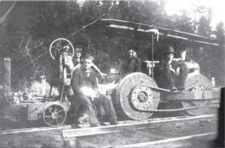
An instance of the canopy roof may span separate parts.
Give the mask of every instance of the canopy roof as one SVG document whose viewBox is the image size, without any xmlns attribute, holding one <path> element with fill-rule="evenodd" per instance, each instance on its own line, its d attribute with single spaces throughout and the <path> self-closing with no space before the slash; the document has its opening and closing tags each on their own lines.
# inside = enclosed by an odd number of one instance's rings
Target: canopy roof
<svg viewBox="0 0 225 148">
<path fill-rule="evenodd" d="M 101 27 L 106 27 L 104 28 L 115 30 L 113 29 L 129 32 L 136 32 L 142 34 L 152 34 L 153 32 L 152 33 L 147 30 L 152 29 L 157 29 L 159 33 L 159 38 L 163 37 L 164 38 L 171 38 L 184 40 L 197 43 L 206 44 L 210 45 L 219 46 L 219 41 L 215 39 L 210 38 L 203 36 L 198 35 L 190 33 L 177 30 L 175 30 L 159 27 L 154 26 L 146 24 L 138 23 L 131 22 L 122 20 L 114 19 L 102 19 L 96 23 L 101 25 Z"/>
</svg>

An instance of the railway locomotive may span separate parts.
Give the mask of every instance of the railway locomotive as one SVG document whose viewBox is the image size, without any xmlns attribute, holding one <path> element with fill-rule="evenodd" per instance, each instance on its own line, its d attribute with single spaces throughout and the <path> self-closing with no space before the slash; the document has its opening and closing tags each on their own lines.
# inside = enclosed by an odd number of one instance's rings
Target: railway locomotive
<svg viewBox="0 0 225 148">
<path fill-rule="evenodd" d="M 197 44 L 204 44 L 212 46 L 220 46 L 215 40 L 193 34 L 157 27 L 144 24 L 133 23 L 120 20 L 108 19 L 102 19 L 97 23 L 97 27 L 106 28 L 106 31 L 112 32 L 116 29 L 126 33 L 133 32 L 140 33 L 142 36 L 147 35 L 150 39 L 152 47 L 151 49 L 152 55 L 149 68 L 151 75 L 139 72 L 132 73 L 121 77 L 116 88 L 111 90 L 109 94 L 112 99 L 118 115 L 124 119 L 143 120 L 150 118 L 155 112 L 174 112 L 181 111 L 191 115 L 195 115 L 199 114 L 202 107 L 208 105 L 207 103 L 212 100 L 219 98 L 220 92 L 214 90 L 210 81 L 210 80 L 200 73 L 200 66 L 195 62 L 186 62 L 190 72 L 185 82 L 185 90 L 180 92 L 172 92 L 168 89 L 164 88 L 160 85 L 160 80 L 162 80 L 162 76 L 160 74 L 154 75 L 158 61 L 154 61 L 154 44 L 158 36 L 161 38 L 172 38 L 178 40 L 186 40 L 189 42 L 193 42 Z M 68 40 L 64 38 L 59 38 L 52 42 L 49 49 L 51 57 L 58 62 L 60 75 L 55 81 L 59 82 L 60 94 L 55 101 L 51 95 L 46 98 L 42 101 L 38 103 L 32 103 L 28 104 L 28 120 L 41 120 L 49 126 L 58 126 L 62 125 L 66 122 L 70 108 L 70 103 L 67 98 L 65 92 L 66 87 L 64 84 L 66 74 L 65 59 L 65 55 L 60 51 L 63 47 L 67 46 L 69 50 L 68 51 L 73 57 L 74 53 L 74 48 L 72 43 Z M 160 104 L 168 104 L 169 107 L 164 108 L 160 108 Z M 92 28 L 96 29 L 96 25 Z M 58 44 L 61 48 L 57 48 Z"/>
</svg>

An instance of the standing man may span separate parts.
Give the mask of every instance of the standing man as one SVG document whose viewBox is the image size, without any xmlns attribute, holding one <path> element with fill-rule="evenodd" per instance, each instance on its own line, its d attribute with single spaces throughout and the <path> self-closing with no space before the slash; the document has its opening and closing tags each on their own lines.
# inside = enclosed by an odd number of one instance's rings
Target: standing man
<svg viewBox="0 0 225 148">
<path fill-rule="evenodd" d="M 81 47 L 76 47 L 75 50 L 75 57 L 74 64 L 77 65 L 81 63 L 82 49 Z"/>
<path fill-rule="evenodd" d="M 137 56 L 137 52 L 133 49 L 130 49 L 129 52 L 130 57 L 127 64 L 127 71 L 128 73 L 137 72 L 141 72 L 141 63 L 142 65 L 141 59 Z"/>
<path fill-rule="evenodd" d="M 189 72 L 188 68 L 184 62 L 174 61 L 174 53 L 175 55 L 174 48 L 171 46 L 169 46 L 164 54 L 165 57 L 163 58 L 165 59 L 164 66 L 164 76 L 166 80 L 169 85 L 170 90 L 172 91 L 183 90 L 185 89 L 184 86 L 185 81 Z"/>
<path fill-rule="evenodd" d="M 88 121 L 90 125 L 90 126 L 94 127 L 96 126 L 100 126 L 100 124 L 97 118 L 97 116 L 93 107 L 94 104 L 97 108 L 98 107 L 103 104 L 103 107 L 109 120 L 109 121 L 112 125 L 117 124 L 117 116 L 111 100 L 103 94 L 99 93 L 98 86 L 98 81 L 96 72 L 92 69 L 94 57 L 89 55 L 87 55 L 84 59 L 84 63 L 73 72 L 73 76 L 71 82 L 72 88 L 74 92 L 74 93 L 78 98 L 79 105 L 83 106 L 85 111 L 88 116 Z M 78 121 L 80 121 L 79 118 Z"/>
</svg>

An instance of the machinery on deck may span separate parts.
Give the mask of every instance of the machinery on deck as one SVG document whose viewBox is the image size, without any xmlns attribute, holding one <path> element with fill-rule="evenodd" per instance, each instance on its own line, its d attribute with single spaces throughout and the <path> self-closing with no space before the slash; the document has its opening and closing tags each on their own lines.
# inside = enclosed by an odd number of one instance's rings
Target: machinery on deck
<svg viewBox="0 0 225 148">
<path fill-rule="evenodd" d="M 101 28 L 106 28 L 106 31 L 120 30 L 126 33 L 135 32 L 138 34 L 151 38 L 152 52 L 152 58 L 150 62 L 151 66 L 150 67 L 151 76 L 147 74 L 138 72 L 129 74 L 124 77 L 119 81 L 116 89 L 112 90 L 111 96 L 118 115 L 129 119 L 138 120 L 142 120 L 147 119 L 152 116 L 156 112 L 168 112 L 183 111 L 191 115 L 197 115 L 202 106 L 206 105 L 208 101 L 219 97 L 219 91 L 213 91 L 211 83 L 206 77 L 199 73 L 199 64 L 192 62 L 188 62 L 186 63 L 191 70 L 186 80 L 185 86 L 185 90 L 181 92 L 171 92 L 170 90 L 160 87 L 160 75 L 153 75 L 157 66 L 154 69 L 154 63 L 158 63 L 154 59 L 154 43 L 157 38 L 158 41 L 158 36 L 165 38 L 173 38 L 177 40 L 183 39 L 184 40 L 191 41 L 197 44 L 205 44 L 215 46 L 220 46 L 215 40 L 193 34 L 161 28 L 144 24 L 140 24 L 111 19 L 103 19 L 99 21 Z M 49 126 L 59 126 L 64 124 L 67 118 L 70 107 L 70 103 L 65 94 L 65 82 L 66 69 L 65 65 L 66 57 L 64 53 L 70 53 L 73 57 L 74 53 L 74 48 L 72 43 L 68 40 L 60 37 L 52 42 L 49 49 L 51 57 L 59 64 L 59 76 L 52 84 L 58 83 L 60 94 L 56 99 L 48 98 L 43 102 L 34 103 L 28 106 L 28 112 L 31 120 L 37 119 L 42 120 Z M 169 108 L 159 108 L 161 103 L 172 104 Z M 151 33 L 150 29 L 153 29 Z"/>
<path fill-rule="evenodd" d="M 159 44 L 165 42 L 168 38 L 177 42 L 181 41 L 181 40 L 199 45 L 220 46 L 218 41 L 206 37 L 188 33 L 164 28 L 157 27 L 145 24 L 135 23 L 121 20 L 109 19 L 103 19 L 92 29 L 101 28 L 106 28 L 105 32 L 107 33 L 110 32 L 110 35 L 116 35 L 122 36 L 123 34 L 127 34 L 130 36 L 134 36 L 146 39 L 151 41 L 151 58 L 149 70 L 149 75 L 142 73 L 132 73 L 126 76 L 120 81 L 118 86 L 115 90 L 113 99 L 114 101 L 114 105 L 117 109 L 118 113 L 130 119 L 137 120 L 142 120 L 146 119 L 150 117 L 156 112 L 173 112 L 182 111 L 190 115 L 197 115 L 202 113 L 201 110 L 203 106 L 207 105 L 208 101 L 217 99 L 220 97 L 220 93 L 218 90 L 214 90 L 210 81 L 204 75 L 200 74 L 200 67 L 198 63 L 192 61 L 190 62 L 185 62 L 189 69 L 189 73 L 187 78 L 185 82 L 185 90 L 181 92 L 171 92 L 170 90 L 163 88 L 162 77 L 162 73 L 156 73 L 157 65 L 158 61 L 154 61 L 155 45 L 157 40 Z M 166 108 L 161 108 L 160 104 L 165 103 Z"/>
</svg>

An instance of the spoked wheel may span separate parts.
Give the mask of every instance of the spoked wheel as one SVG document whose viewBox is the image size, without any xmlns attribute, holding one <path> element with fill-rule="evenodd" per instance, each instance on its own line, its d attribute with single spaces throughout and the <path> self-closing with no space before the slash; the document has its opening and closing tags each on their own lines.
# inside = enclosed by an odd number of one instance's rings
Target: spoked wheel
<svg viewBox="0 0 225 148">
<path fill-rule="evenodd" d="M 144 112 L 140 110 L 142 110 L 153 109 L 151 110 L 157 109 L 160 99 L 159 92 L 155 91 L 149 87 L 153 87 L 157 88 L 157 86 L 155 82 L 152 78 L 147 75 L 143 73 L 140 73 L 136 72 L 138 73 L 133 73 L 128 75 L 121 80 L 116 90 L 116 99 L 115 101 L 118 112 L 122 117 L 128 117 L 129 119 L 138 120 L 142 120 L 147 119 L 154 114 L 150 112 Z"/>
<path fill-rule="evenodd" d="M 55 59 L 53 60 L 57 59 L 57 55 L 58 57 L 60 53 L 64 50 L 66 52 L 70 53 L 72 56 L 73 58 L 74 54 L 74 48 L 72 43 L 68 40 L 64 38 L 59 38 L 55 40 L 50 44 L 49 50 L 50 56 L 51 54 L 52 59 Z"/>
<path fill-rule="evenodd" d="M 55 127 L 63 125 L 66 120 L 67 116 L 67 112 L 63 106 L 59 104 L 50 104 L 52 105 L 48 105 L 43 111 L 42 114 L 42 118 L 45 124 L 51 127 Z"/>
<path fill-rule="evenodd" d="M 200 74 L 192 74 L 194 75 L 189 75 L 187 79 L 185 84 L 185 88 L 187 88 L 193 86 L 190 90 L 191 91 L 204 91 L 211 90 L 212 88 L 212 86 L 209 80 L 204 76 Z M 200 108 L 193 109 L 189 110 L 186 110 L 185 112 L 190 115 L 197 115 L 202 114 L 201 107 L 205 105 L 208 102 L 203 100 L 204 101 L 197 101 L 185 102 L 181 102 L 182 106 L 185 108 L 193 107 L 196 106 L 200 106 Z M 193 97 L 192 99 L 194 99 Z"/>
</svg>

